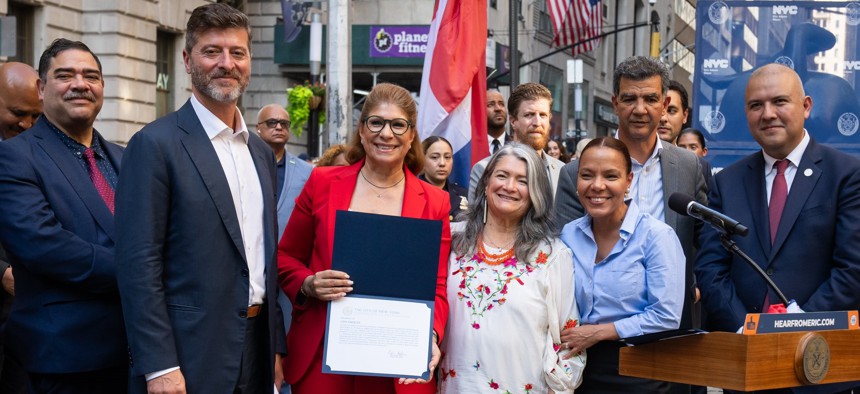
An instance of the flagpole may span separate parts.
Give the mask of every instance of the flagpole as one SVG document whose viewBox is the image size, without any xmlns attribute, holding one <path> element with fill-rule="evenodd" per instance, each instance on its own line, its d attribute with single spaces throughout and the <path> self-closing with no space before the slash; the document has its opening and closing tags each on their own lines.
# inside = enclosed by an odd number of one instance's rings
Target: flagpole
<svg viewBox="0 0 860 394">
<path fill-rule="evenodd" d="M 610 35 L 637 28 L 652 25 L 653 21 L 651 22 L 643 22 L 633 25 L 600 34 L 596 36 L 579 41 L 567 46 L 559 48 L 553 51 L 518 65 L 518 68 L 521 68 L 556 54 L 570 49 L 576 46 L 592 40 L 597 40 Z M 494 75 L 492 80 L 498 79 L 510 73 L 514 69 L 514 52 L 512 47 L 511 54 L 511 66 L 509 70 Z M 514 75 L 520 74 L 518 73 L 511 73 L 511 86 L 514 87 Z M 516 0 L 512 0 L 512 3 L 517 1 Z"/>
<path fill-rule="evenodd" d="M 509 47 L 510 48 L 509 55 L 509 62 L 510 66 L 509 70 L 517 70 L 517 73 L 510 73 L 510 86 L 513 88 L 519 85 L 519 68 L 521 67 L 519 64 L 518 37 L 518 22 L 517 18 L 519 13 L 518 8 L 520 0 L 509 0 L 509 24 L 510 28 Z"/>
</svg>

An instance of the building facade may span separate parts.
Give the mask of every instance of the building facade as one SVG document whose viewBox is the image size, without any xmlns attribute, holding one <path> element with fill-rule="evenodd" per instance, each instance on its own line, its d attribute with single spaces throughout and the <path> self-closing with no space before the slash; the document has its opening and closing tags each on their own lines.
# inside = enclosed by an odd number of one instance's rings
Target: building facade
<svg viewBox="0 0 860 394">
<path fill-rule="evenodd" d="M 10 31 L 3 24 L 14 23 L 15 49 L 5 59 L 25 62 L 36 67 L 42 50 L 53 40 L 60 37 L 83 41 L 98 55 L 102 63 L 105 82 L 105 103 L 96 123 L 97 129 L 111 140 L 123 143 L 147 123 L 180 107 L 190 97 L 190 79 L 183 66 L 184 28 L 191 10 L 209 0 L 0 0 L 0 31 Z M 582 119 L 581 126 L 588 136 L 609 135 L 617 125 L 611 104 L 613 66 L 630 55 L 647 55 L 650 50 L 650 27 L 642 26 L 606 36 L 595 51 L 579 55 L 584 62 L 584 74 L 582 112 L 575 114 L 573 86 L 566 83 L 566 62 L 572 58 L 568 50 L 521 67 L 519 82 L 539 82 L 549 87 L 554 95 L 552 138 L 565 139 L 575 127 L 574 118 Z M 359 110 L 364 93 L 376 83 L 385 81 L 397 83 L 418 94 L 423 60 L 419 54 L 386 57 L 373 48 L 372 35 L 387 27 L 392 34 L 412 34 L 404 38 L 420 40 L 422 29 L 429 28 L 434 0 L 363 0 L 349 2 L 352 27 L 352 80 L 354 111 Z M 287 105 L 287 89 L 310 78 L 307 56 L 309 29 L 306 25 L 293 42 L 287 42 L 283 34 L 284 24 L 281 0 L 226 0 L 247 13 L 252 23 L 252 75 L 249 86 L 239 105 L 251 129 L 260 107 L 272 103 Z M 600 1 L 604 17 L 604 33 L 647 22 L 653 9 L 661 13 L 663 39 L 671 38 L 661 52 L 674 71 L 672 76 L 691 87 L 693 54 L 688 52 L 695 35 L 694 14 L 695 0 L 660 0 L 652 6 L 647 0 Z M 488 87 L 498 87 L 506 98 L 510 91 L 508 77 L 498 77 L 509 67 L 509 0 L 488 0 Z M 518 43 L 521 64 L 551 52 L 553 33 L 545 0 L 519 0 Z M 289 149 L 295 153 L 306 152 L 307 136 L 291 139 Z M 328 1 L 308 3 L 307 15 L 318 9 L 325 24 Z M 405 47 L 405 51 L 419 51 L 422 43 L 415 41 Z M 324 79 L 326 71 L 324 63 L 321 71 Z"/>
</svg>

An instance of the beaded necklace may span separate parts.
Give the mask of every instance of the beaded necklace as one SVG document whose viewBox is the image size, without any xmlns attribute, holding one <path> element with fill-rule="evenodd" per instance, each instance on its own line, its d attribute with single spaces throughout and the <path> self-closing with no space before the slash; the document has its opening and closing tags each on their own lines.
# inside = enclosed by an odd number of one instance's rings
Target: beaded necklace
<svg viewBox="0 0 860 394">
<path fill-rule="evenodd" d="M 478 255 L 481 260 L 488 265 L 492 266 L 496 266 L 506 262 L 510 260 L 514 257 L 514 248 L 512 247 L 508 250 L 502 253 L 498 254 L 493 254 L 488 252 L 484 246 L 484 242 L 478 242 Z"/>
</svg>

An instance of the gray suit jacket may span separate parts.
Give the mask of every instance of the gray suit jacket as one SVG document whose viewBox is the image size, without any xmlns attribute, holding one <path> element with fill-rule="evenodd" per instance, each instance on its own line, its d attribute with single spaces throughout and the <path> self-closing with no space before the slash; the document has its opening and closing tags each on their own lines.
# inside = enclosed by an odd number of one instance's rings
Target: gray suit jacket
<svg viewBox="0 0 860 394">
<path fill-rule="evenodd" d="M 488 156 L 475 164 L 472 169 L 470 174 L 469 191 L 468 197 L 470 202 L 475 200 L 475 190 L 480 179 L 484 172 L 484 171 L 492 156 Z M 559 160 L 544 154 L 543 156 L 546 161 L 546 165 L 549 170 L 552 193 L 555 195 L 559 181 L 560 173 L 565 164 Z"/>
<path fill-rule="evenodd" d="M 295 201 L 302 190 L 314 166 L 285 151 L 285 170 L 284 185 L 278 185 L 282 188 L 277 203 L 278 229 L 277 235 L 278 241 L 282 235 L 288 221 L 295 205 Z"/>
<path fill-rule="evenodd" d="M 707 206 L 707 189 L 698 158 L 695 154 L 658 139 L 664 145 L 660 156 L 665 216 L 665 223 L 675 230 L 684 251 L 687 262 L 687 293 L 685 297 L 684 316 L 680 327 L 686 328 L 692 325 L 698 327 L 698 313 L 693 311 L 691 300 L 695 293 L 695 280 L 692 269 L 696 253 L 696 234 L 700 225 L 692 217 L 679 215 L 668 207 L 669 195 L 678 192 L 691 196 L 699 203 Z M 562 168 L 555 197 L 555 205 L 558 225 L 562 226 L 585 215 L 584 210 L 576 193 L 578 161 L 573 161 Z"/>
</svg>

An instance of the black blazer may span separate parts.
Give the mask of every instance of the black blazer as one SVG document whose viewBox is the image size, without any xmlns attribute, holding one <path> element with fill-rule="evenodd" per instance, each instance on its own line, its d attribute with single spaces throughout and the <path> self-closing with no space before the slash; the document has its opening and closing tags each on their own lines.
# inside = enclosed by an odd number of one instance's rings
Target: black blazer
<svg viewBox="0 0 860 394">
<path fill-rule="evenodd" d="M 443 190 L 447 191 L 449 196 L 451 208 L 449 214 L 449 221 L 457 221 L 458 216 L 462 210 L 461 208 L 468 205 L 467 194 L 468 196 L 468 190 L 450 179 L 448 179 Z M 427 182 L 426 178 L 423 173 L 417 176 L 423 181 Z"/>
</svg>

